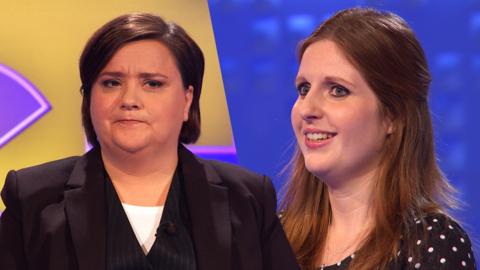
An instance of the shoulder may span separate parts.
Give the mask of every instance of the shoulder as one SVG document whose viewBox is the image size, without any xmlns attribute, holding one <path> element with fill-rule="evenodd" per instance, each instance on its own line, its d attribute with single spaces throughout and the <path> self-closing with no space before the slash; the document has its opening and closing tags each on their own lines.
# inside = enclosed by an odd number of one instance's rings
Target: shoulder
<svg viewBox="0 0 480 270">
<path fill-rule="evenodd" d="M 251 171 L 242 167 L 232 164 L 215 160 L 210 160 L 198 159 L 204 166 L 207 173 L 213 173 L 217 175 L 222 181 L 225 185 L 230 186 L 242 186 L 246 188 L 251 188 L 262 187 L 265 183 L 263 182 L 267 181 L 270 182 L 270 180 L 265 176 Z"/>
<path fill-rule="evenodd" d="M 214 185 L 219 185 L 228 188 L 232 204 L 250 202 L 259 207 L 263 207 L 276 209 L 276 192 L 272 182 L 268 177 L 248 170 L 239 166 L 223 162 L 212 160 L 205 160 L 199 159 L 200 163 L 202 163 L 206 173 L 209 184 Z"/>
<path fill-rule="evenodd" d="M 442 245 L 454 242 L 470 246 L 471 244 L 468 235 L 461 225 L 451 217 L 446 214 L 440 213 L 436 213 L 432 214 L 425 215 L 422 219 L 418 219 L 415 223 L 417 227 L 425 232 L 425 237 L 427 241 L 433 244 Z"/>
<path fill-rule="evenodd" d="M 185 176 L 196 178 L 206 178 L 207 183 L 212 186 L 228 187 L 230 193 L 246 194 L 250 192 L 259 192 L 266 188 L 270 191 L 273 189 L 271 182 L 267 177 L 233 164 L 215 160 L 204 159 L 196 155 L 184 146 L 180 144 L 179 151 L 179 161 Z"/>
<path fill-rule="evenodd" d="M 20 199 L 31 196 L 39 192 L 59 189 L 63 190 L 66 182 L 68 179 L 79 157 L 70 157 L 34 166 L 21 169 L 17 171 L 13 170 L 8 173 L 6 178 L 5 185 L 2 192 L 2 196 L 6 196 L 9 192 L 15 192 L 15 195 Z"/>
<path fill-rule="evenodd" d="M 418 251 L 417 259 L 409 257 L 408 262 L 417 261 L 416 263 L 437 269 L 474 269 L 475 265 L 475 261 L 473 256 L 472 245 L 469 237 L 461 225 L 448 215 L 441 213 L 429 214 L 415 220 L 415 227 L 418 232 L 424 232 L 417 235 L 421 235 L 416 241 L 416 248 Z"/>
<path fill-rule="evenodd" d="M 47 175 L 52 175 L 56 176 L 61 175 L 66 173 L 70 173 L 79 157 L 77 156 L 74 156 L 52 161 L 41 164 L 21 169 L 15 172 L 18 176 L 30 178 L 31 177 L 41 177 Z"/>
</svg>

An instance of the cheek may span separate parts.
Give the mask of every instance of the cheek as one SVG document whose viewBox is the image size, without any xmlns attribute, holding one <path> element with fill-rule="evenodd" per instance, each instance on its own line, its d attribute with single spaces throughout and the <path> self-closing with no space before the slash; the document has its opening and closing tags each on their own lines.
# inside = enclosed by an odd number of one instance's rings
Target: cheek
<svg viewBox="0 0 480 270">
<path fill-rule="evenodd" d="M 348 134 L 348 142 L 353 145 L 357 145 L 361 140 L 364 146 L 368 148 L 378 148 L 382 143 L 386 133 L 379 115 L 376 111 L 361 111 L 361 110 L 354 114 L 343 115 L 342 121 L 344 134 Z"/>
<path fill-rule="evenodd" d="M 372 126 L 378 122 L 378 114 L 375 109 L 371 108 L 365 104 L 360 104 L 350 104 L 334 110 L 335 113 L 330 115 L 331 119 L 336 119 L 332 121 L 340 126 L 343 130 L 352 130 L 358 131 L 371 129 Z"/>
<path fill-rule="evenodd" d="M 169 114 L 171 117 L 175 117 L 177 119 L 182 118 L 183 121 L 183 117 L 185 110 L 186 103 L 185 101 L 185 97 L 179 94 L 178 93 L 169 104 L 165 104 L 165 113 Z"/>
<path fill-rule="evenodd" d="M 369 120 L 367 116 L 366 118 L 363 112 L 354 113 L 348 112 L 344 112 L 346 113 L 338 113 L 335 115 L 338 120 L 337 123 L 340 123 L 341 126 L 344 130 L 352 132 L 359 132 L 363 129 L 364 129 L 371 124 L 368 123 Z"/>
<path fill-rule="evenodd" d="M 292 108 L 291 113 L 291 123 L 294 131 L 297 135 L 299 131 L 300 133 L 301 119 L 298 109 L 298 102 L 295 102 L 295 103 Z"/>
<path fill-rule="evenodd" d="M 145 103 L 149 116 L 159 125 L 163 125 L 167 124 L 172 125 L 178 125 L 183 123 L 185 107 L 185 97 L 178 95 L 171 95 L 173 96 L 147 99 L 146 98 Z"/>
<path fill-rule="evenodd" d="M 95 123 L 98 118 L 99 112 L 99 106 L 97 98 L 92 94 L 90 102 L 90 106 L 89 109 L 92 122 Z"/>
<path fill-rule="evenodd" d="M 92 116 L 92 119 L 99 111 L 100 105 L 97 99 L 92 95 L 90 103 L 90 112 Z"/>
<path fill-rule="evenodd" d="M 99 123 L 106 118 L 107 118 L 108 114 L 108 110 L 110 102 L 107 98 L 103 96 L 95 92 L 97 91 L 92 90 L 90 104 L 90 113 L 93 124 Z"/>
<path fill-rule="evenodd" d="M 372 111 L 374 112 L 369 112 L 371 113 L 362 117 L 364 124 L 365 122 L 365 127 L 363 127 L 365 134 L 369 134 L 373 137 L 379 137 L 384 136 L 386 135 L 386 131 L 385 126 L 378 112 L 376 111 Z M 362 126 L 358 127 L 362 129 Z"/>
</svg>

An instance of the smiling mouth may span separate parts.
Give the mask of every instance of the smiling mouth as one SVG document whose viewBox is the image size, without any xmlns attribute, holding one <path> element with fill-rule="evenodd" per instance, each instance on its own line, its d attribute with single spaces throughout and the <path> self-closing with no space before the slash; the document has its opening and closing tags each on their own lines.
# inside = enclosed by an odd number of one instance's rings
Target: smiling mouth
<svg viewBox="0 0 480 270">
<path fill-rule="evenodd" d="M 336 133 L 322 132 L 306 132 L 305 135 L 308 141 L 317 142 L 324 141 L 329 139 L 332 138 L 337 135 Z"/>
</svg>

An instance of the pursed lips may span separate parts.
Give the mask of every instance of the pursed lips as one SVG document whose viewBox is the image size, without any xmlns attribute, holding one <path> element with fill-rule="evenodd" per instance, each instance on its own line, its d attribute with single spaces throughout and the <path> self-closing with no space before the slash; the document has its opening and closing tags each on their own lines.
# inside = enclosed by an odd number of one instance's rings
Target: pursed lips
<svg viewBox="0 0 480 270">
<path fill-rule="evenodd" d="M 116 120 L 115 119 L 114 123 L 117 123 L 125 125 L 133 125 L 145 123 L 145 121 L 133 118 L 121 118 Z"/>
</svg>

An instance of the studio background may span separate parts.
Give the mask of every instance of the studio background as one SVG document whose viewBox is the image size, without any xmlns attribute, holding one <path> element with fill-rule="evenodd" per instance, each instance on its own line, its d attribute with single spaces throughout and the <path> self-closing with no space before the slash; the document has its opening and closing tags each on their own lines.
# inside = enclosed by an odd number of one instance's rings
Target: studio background
<svg viewBox="0 0 480 270">
<path fill-rule="evenodd" d="M 279 174 L 289 161 L 295 141 L 290 122 L 290 110 L 297 96 L 294 83 L 297 70 L 296 47 L 299 41 L 307 37 L 321 22 L 341 9 L 356 6 L 369 6 L 397 13 L 407 21 L 416 33 L 426 53 L 433 79 L 430 91 L 430 104 L 433 117 L 438 158 L 441 167 L 453 184 L 460 192 L 460 198 L 467 204 L 463 210 L 454 213 L 463 223 L 475 244 L 476 258 L 480 258 L 479 248 L 480 224 L 480 168 L 478 164 L 480 148 L 480 108 L 478 104 L 480 99 L 480 0 L 456 1 L 452 0 L 436 1 L 430 0 L 384 1 L 348 0 L 338 1 L 328 0 L 320 1 L 298 0 L 294 1 L 274 0 L 209 0 L 210 9 L 236 146 L 239 163 L 253 170 L 272 176 L 279 191 L 287 177 Z M 359 133 L 359 144 L 362 139 Z"/>
</svg>

